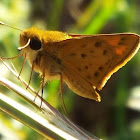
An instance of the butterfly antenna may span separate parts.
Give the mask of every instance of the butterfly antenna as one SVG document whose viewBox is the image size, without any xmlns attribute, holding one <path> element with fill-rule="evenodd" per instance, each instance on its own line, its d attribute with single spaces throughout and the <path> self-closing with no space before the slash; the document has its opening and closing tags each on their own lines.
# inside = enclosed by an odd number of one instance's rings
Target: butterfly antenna
<svg viewBox="0 0 140 140">
<path fill-rule="evenodd" d="M 0 25 L 3 25 L 17 30 L 22 31 L 22 30 L 9 25 L 4 23 L 0 21 Z"/>
</svg>

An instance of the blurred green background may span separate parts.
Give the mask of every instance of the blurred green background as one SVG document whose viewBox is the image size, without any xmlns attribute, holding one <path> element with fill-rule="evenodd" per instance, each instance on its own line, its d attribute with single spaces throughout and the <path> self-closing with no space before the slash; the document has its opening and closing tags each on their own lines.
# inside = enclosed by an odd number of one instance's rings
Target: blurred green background
<svg viewBox="0 0 140 140">
<path fill-rule="evenodd" d="M 129 32 L 140 33 L 140 0 L 66 0 L 4 0 L 0 0 L 0 21 L 4 22 L 17 28 L 24 29 L 28 28 L 34 25 L 39 28 L 51 30 L 57 30 L 78 34 L 118 33 Z M 108 140 L 140 140 L 140 66 L 140 53 L 138 52 L 132 60 L 124 67 L 112 76 L 101 92 L 102 99 L 101 103 L 80 97 L 67 88 L 66 84 L 63 91 L 65 103 L 71 119 L 74 122 L 97 137 Z M 43 137 L 36 132 L 11 118 L 2 112 L 0 112 L 0 140 L 20 140 L 43 139 Z M 6 27 L 0 25 L 0 56 L 7 57 L 11 57 L 18 54 L 17 47 L 19 47 L 19 31 Z M 62 109 L 61 100 L 58 94 L 59 88 L 59 81 L 52 81 L 45 85 L 44 98 L 53 106 L 63 112 Z M 0 62 L 0 76 L 2 76 L 12 80 L 18 84 L 24 87 L 22 83 L 15 78 Z M 34 73 L 31 84 L 37 91 L 41 79 L 37 73 Z M 27 82 L 29 79 L 31 68 L 27 62 L 22 75 Z M 16 100 L 21 100 L 10 91 L 2 86 L 0 86 L 0 91 L 5 93 Z M 24 58 L 18 58 L 13 61 L 16 68 L 19 72 Z"/>
</svg>

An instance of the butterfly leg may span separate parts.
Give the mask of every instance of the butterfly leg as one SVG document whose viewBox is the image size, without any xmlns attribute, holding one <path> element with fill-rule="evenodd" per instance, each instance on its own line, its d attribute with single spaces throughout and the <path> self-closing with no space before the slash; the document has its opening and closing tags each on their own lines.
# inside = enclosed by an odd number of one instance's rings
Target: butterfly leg
<svg viewBox="0 0 140 140">
<path fill-rule="evenodd" d="M 18 57 L 23 56 L 23 53 L 21 53 L 13 57 L 0 57 L 1 60 L 7 59 L 8 60 L 12 60 Z M 25 53 L 23 64 L 22 62 L 22 66 L 18 76 L 18 80 L 19 78 L 24 66 L 26 58 L 26 54 Z"/>
<path fill-rule="evenodd" d="M 14 59 L 23 55 L 23 53 L 21 53 L 13 57 L 0 57 L 2 59 Z"/>
<path fill-rule="evenodd" d="M 37 96 L 40 97 L 39 94 L 40 89 L 43 89 L 43 83 L 42 81 L 37 92 L 35 92 L 36 96 L 35 94 L 34 103 L 35 101 Z M 43 96 L 43 95 L 42 94 L 42 96 Z"/>
<path fill-rule="evenodd" d="M 41 88 L 41 97 L 39 96 L 41 98 L 41 102 L 40 107 L 41 109 L 43 97 L 43 90 L 45 82 L 45 68 L 43 71 L 42 77 L 42 81 L 37 92 L 36 93 L 34 100 L 35 101 L 37 96 L 40 94 L 38 94 L 40 90 Z M 33 72 L 33 69 L 32 70 Z"/>
<path fill-rule="evenodd" d="M 21 69 L 19 73 L 18 78 L 18 80 L 20 76 L 24 66 L 26 58 L 26 54 L 25 53 L 24 58 Z"/>
<path fill-rule="evenodd" d="M 65 114 L 66 112 L 67 117 L 69 117 L 68 112 L 65 105 L 63 93 L 63 77 L 62 73 L 58 72 L 54 72 L 49 75 L 55 76 L 53 75 L 59 75 L 60 76 L 60 80 L 59 91 L 58 93 L 61 97 L 62 104 Z"/>
<path fill-rule="evenodd" d="M 35 61 L 33 61 L 32 66 L 31 72 L 28 84 L 26 88 L 27 90 L 29 86 L 31 81 L 32 76 L 34 69 L 34 65 Z"/>
<path fill-rule="evenodd" d="M 43 91 L 45 83 L 45 70 L 44 68 L 43 72 L 42 85 L 41 89 L 42 87 L 41 94 L 41 102 L 40 107 L 41 109 L 43 98 Z"/>
<path fill-rule="evenodd" d="M 60 80 L 59 91 L 58 93 L 62 96 L 63 92 L 62 93 L 63 89 L 63 77 L 61 73 L 59 72 L 54 72 L 49 75 L 53 76 L 58 75 L 60 76 Z"/>
</svg>

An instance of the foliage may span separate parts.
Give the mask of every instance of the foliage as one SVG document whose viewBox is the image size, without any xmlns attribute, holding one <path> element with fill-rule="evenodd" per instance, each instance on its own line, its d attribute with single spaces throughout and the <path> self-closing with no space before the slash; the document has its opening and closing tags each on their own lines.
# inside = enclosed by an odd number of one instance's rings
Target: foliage
<svg viewBox="0 0 140 140">
<path fill-rule="evenodd" d="M 52 0 L 54 1 L 46 0 L 36 0 L 32 1 L 28 0 L 6 0 L 8 1 L 0 0 L 0 21 L 2 21 L 17 28 L 24 29 L 34 25 L 40 28 L 52 30 L 59 30 L 71 33 L 84 34 L 106 33 L 125 32 L 134 32 L 138 34 L 140 31 L 138 27 L 140 25 L 139 21 L 139 1 L 127 0 L 83 0 L 79 1 L 71 0 L 66 1 L 62 0 Z M 140 123 L 139 112 L 140 108 L 134 108 L 134 106 L 139 106 L 135 102 L 132 89 L 139 85 L 140 81 L 140 57 L 138 53 L 128 64 L 111 78 L 101 93 L 102 99 L 101 103 L 82 98 L 76 95 L 64 85 L 64 96 L 66 105 L 71 118 L 74 122 L 90 132 L 101 138 L 115 140 L 121 139 L 126 140 L 140 139 Z M 17 47 L 19 46 L 18 39 L 20 32 L 6 27 L 0 26 L 0 56 L 11 57 L 18 54 Z M 0 134 L 2 127 L 6 127 L 9 132 L 14 133 L 20 139 L 32 139 L 30 138 L 42 139 L 42 137 L 35 132 L 25 126 L 14 121 L 5 114 L 0 111 Z M 61 100 L 58 94 L 59 88 L 59 81 L 52 81 L 47 84 L 44 92 L 44 96 L 47 101 L 56 108 L 61 109 Z M 0 75 L 12 80 L 16 81 L 19 86 L 25 87 L 0 63 Z M 28 81 L 31 69 L 27 62 L 21 77 Z M 31 84 L 37 91 L 40 81 L 38 74 L 34 73 Z M 13 62 L 18 72 L 20 70 L 23 58 L 19 58 L 13 61 Z M 17 100 L 21 100 L 8 90 L 0 86 L 1 91 L 7 92 L 8 96 Z M 137 89 L 137 95 L 139 95 L 140 91 Z M 7 136 L 7 133 L 3 135 Z"/>
</svg>

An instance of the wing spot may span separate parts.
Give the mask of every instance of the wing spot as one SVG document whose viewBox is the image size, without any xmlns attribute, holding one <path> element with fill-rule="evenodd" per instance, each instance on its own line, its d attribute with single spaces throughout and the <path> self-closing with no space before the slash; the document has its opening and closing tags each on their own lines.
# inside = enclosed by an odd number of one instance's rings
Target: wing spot
<svg viewBox="0 0 140 140">
<path fill-rule="evenodd" d="M 99 72 L 97 70 L 94 74 L 95 77 L 98 77 L 99 76 Z"/>
<path fill-rule="evenodd" d="M 83 71 L 80 69 L 82 68 L 77 67 L 79 68 L 77 68 L 79 72 Z"/>
<path fill-rule="evenodd" d="M 84 58 L 88 55 L 82 53 L 81 56 L 83 58 Z"/>
<path fill-rule="evenodd" d="M 85 76 L 88 77 L 86 78 L 90 80 L 91 78 L 89 75 Z"/>
<path fill-rule="evenodd" d="M 98 68 L 101 72 L 103 69 L 103 67 L 101 66 Z"/>
<path fill-rule="evenodd" d="M 91 51 L 89 52 L 93 54 L 95 52 L 93 50 L 89 50 Z"/>
<path fill-rule="evenodd" d="M 124 37 L 123 37 L 119 40 L 124 41 L 128 38 Z"/>
<path fill-rule="evenodd" d="M 122 37 L 119 42 L 118 45 L 125 45 L 125 42 L 127 38 L 126 37 Z"/>
<path fill-rule="evenodd" d="M 86 64 L 85 69 L 88 70 L 88 66 Z"/>
<path fill-rule="evenodd" d="M 86 46 L 86 44 L 82 44 L 81 47 L 81 48 L 85 48 Z"/>
<path fill-rule="evenodd" d="M 106 55 L 107 54 L 107 50 L 103 50 L 103 55 Z"/>
<path fill-rule="evenodd" d="M 120 45 L 125 45 L 125 42 L 123 41 L 121 41 L 117 44 Z"/>
<path fill-rule="evenodd" d="M 94 47 L 101 47 L 102 43 L 102 42 L 97 41 L 94 45 L 96 46 Z"/>
<path fill-rule="evenodd" d="M 71 53 L 70 56 L 76 56 L 76 53 Z"/>
<path fill-rule="evenodd" d="M 110 59 L 108 59 L 108 61 L 104 64 L 107 65 L 108 65 L 110 61 Z"/>
</svg>

